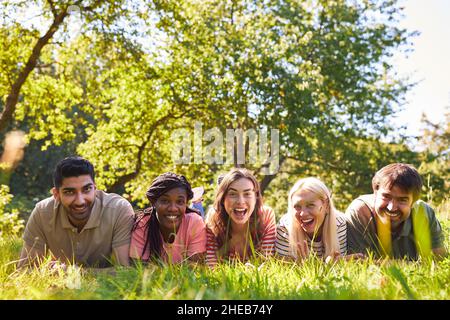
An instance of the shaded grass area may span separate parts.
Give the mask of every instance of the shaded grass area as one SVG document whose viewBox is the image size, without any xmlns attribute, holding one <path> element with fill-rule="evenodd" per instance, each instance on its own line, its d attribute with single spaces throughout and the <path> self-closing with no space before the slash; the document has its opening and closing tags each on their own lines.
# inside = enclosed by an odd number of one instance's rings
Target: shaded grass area
<svg viewBox="0 0 450 320">
<path fill-rule="evenodd" d="M 419 261 L 415 262 L 397 261 L 388 261 L 376 262 L 372 259 L 361 261 L 341 261 L 330 264 L 311 258 L 300 265 L 275 259 L 255 260 L 250 264 L 235 263 L 224 264 L 213 270 L 203 266 L 176 265 L 174 266 L 140 265 L 130 268 L 119 267 L 101 272 L 70 266 L 66 271 L 48 268 L 45 261 L 42 268 L 24 271 L 17 271 L 13 262 L 19 255 L 21 244 L 20 238 L 0 240 L 0 299 L 105 299 L 109 300 L 124 299 L 191 299 L 195 300 L 234 299 L 252 300 L 265 299 L 283 300 L 312 299 L 450 299 L 450 257 L 438 261 Z"/>
</svg>

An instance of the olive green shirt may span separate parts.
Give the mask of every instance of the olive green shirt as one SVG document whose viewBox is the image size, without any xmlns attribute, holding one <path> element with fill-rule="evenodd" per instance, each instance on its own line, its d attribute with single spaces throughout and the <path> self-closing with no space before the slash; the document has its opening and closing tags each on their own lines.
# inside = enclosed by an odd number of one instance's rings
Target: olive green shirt
<svg viewBox="0 0 450 320">
<path fill-rule="evenodd" d="M 23 238 L 27 246 L 49 253 L 59 260 L 94 267 L 107 267 L 111 265 L 112 249 L 131 243 L 131 230 L 134 219 L 134 212 L 130 203 L 122 197 L 116 194 L 110 194 L 97 190 L 96 195 L 89 219 L 83 229 L 78 233 L 77 228 L 70 223 L 66 211 L 60 202 L 51 197 L 37 203 L 26 225 Z"/>
<path fill-rule="evenodd" d="M 353 201 L 348 208 L 345 215 L 347 220 L 347 235 L 348 253 L 365 253 L 368 251 L 372 252 L 377 256 L 381 256 L 381 251 L 378 239 L 377 226 L 375 218 L 376 214 L 374 208 L 375 194 L 361 196 Z M 413 209 L 410 215 L 402 224 L 400 231 L 395 235 L 391 234 L 392 254 L 394 258 L 406 258 L 410 260 L 416 260 L 418 257 L 414 232 L 413 217 L 416 213 Z M 431 248 L 438 248 L 443 247 L 443 243 L 444 237 L 441 226 L 432 208 L 424 202 L 419 200 L 419 204 L 425 208 L 426 218 L 428 221 L 428 228 L 430 236 Z M 423 228 L 423 226 L 416 226 L 416 229 Z"/>
</svg>

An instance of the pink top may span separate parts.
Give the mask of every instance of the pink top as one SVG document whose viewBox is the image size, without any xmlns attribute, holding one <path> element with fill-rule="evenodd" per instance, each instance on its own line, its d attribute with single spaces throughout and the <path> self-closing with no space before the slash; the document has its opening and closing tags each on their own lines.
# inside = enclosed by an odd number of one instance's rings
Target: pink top
<svg viewBox="0 0 450 320">
<path fill-rule="evenodd" d="M 275 215 L 273 209 L 267 206 L 263 206 L 263 207 L 258 213 L 263 232 L 258 247 L 256 247 L 256 251 L 266 256 L 273 255 L 274 251 L 274 247 L 276 238 L 276 226 Z M 211 267 L 215 266 L 218 262 L 217 250 L 219 250 L 217 241 L 215 236 L 211 230 L 207 227 L 207 243 L 206 250 L 207 248 L 206 261 L 207 265 Z M 227 257 L 231 259 L 237 258 L 234 254 L 229 252 Z"/>
<path fill-rule="evenodd" d="M 186 213 L 183 217 L 179 228 L 175 238 L 174 242 L 170 244 L 163 241 L 163 258 L 165 262 L 174 263 L 179 263 L 191 256 L 200 253 L 204 253 L 206 250 L 206 230 L 204 221 L 197 213 Z M 148 229 L 146 226 L 150 216 L 143 216 L 135 230 L 132 232 L 129 257 L 137 259 L 148 260 L 149 258 L 149 252 L 147 249 L 143 256 L 142 253 L 147 237 Z"/>
</svg>

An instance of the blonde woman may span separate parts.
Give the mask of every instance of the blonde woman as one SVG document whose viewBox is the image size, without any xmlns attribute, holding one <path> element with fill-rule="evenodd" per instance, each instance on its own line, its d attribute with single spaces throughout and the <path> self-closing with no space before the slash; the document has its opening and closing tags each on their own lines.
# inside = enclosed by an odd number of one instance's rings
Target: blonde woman
<svg viewBox="0 0 450 320">
<path fill-rule="evenodd" d="M 287 214 L 281 217 L 277 230 L 275 249 L 279 256 L 297 260 L 301 260 L 307 258 L 312 252 L 317 256 L 324 259 L 337 259 L 338 257 L 346 255 L 347 247 L 346 232 L 346 222 L 343 214 L 335 209 L 331 195 L 331 193 L 324 183 L 318 179 L 313 177 L 309 177 L 297 181 L 291 189 L 289 193 Z"/>
<path fill-rule="evenodd" d="M 259 184 L 251 172 L 245 169 L 235 168 L 223 176 L 217 190 L 213 207 L 208 213 L 206 220 L 207 228 L 206 263 L 213 268 L 219 261 L 234 259 L 245 261 L 251 256 L 259 253 L 265 256 L 274 254 L 275 233 L 276 225 L 274 212 L 271 208 L 263 205 Z"/>
</svg>

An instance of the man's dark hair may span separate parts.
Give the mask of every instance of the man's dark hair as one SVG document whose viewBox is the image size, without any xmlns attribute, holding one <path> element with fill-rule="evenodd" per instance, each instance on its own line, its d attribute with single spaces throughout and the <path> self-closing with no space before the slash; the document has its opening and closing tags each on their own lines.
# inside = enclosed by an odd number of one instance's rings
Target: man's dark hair
<svg viewBox="0 0 450 320">
<path fill-rule="evenodd" d="M 372 186 L 374 191 L 378 191 L 380 187 L 385 187 L 391 189 L 394 185 L 405 191 L 409 193 L 411 192 L 413 196 L 413 201 L 417 201 L 419 199 L 423 183 L 420 175 L 416 169 L 412 165 L 408 164 L 400 163 L 394 163 L 384 167 L 378 171 L 375 175 L 372 180 Z"/>
<path fill-rule="evenodd" d="M 71 157 L 68 157 L 60 161 L 57 165 L 54 172 L 53 177 L 54 188 L 59 188 L 62 186 L 62 182 L 64 178 L 73 177 L 77 177 L 81 175 L 90 175 L 94 183 L 94 176 L 95 178 L 94 168 L 92 164 L 87 160 L 81 157 L 75 156 Z"/>
</svg>

